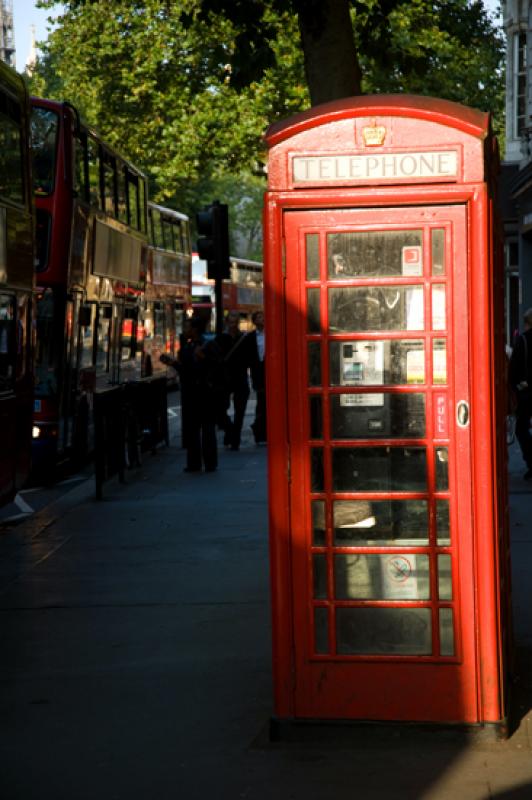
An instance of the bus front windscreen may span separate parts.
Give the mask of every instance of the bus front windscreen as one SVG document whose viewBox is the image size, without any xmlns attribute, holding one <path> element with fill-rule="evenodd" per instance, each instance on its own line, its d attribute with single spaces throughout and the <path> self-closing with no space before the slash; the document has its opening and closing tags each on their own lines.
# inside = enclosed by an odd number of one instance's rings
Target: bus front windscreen
<svg viewBox="0 0 532 800">
<path fill-rule="evenodd" d="M 31 126 L 33 157 L 33 182 L 35 194 L 42 196 L 52 194 L 54 188 L 59 120 L 56 112 L 40 107 L 34 107 L 32 111 L 32 122 Z"/>
</svg>

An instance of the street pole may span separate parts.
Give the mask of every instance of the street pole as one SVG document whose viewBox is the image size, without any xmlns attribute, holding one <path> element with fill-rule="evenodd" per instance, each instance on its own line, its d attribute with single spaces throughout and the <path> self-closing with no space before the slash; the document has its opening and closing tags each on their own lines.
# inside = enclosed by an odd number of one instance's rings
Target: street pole
<svg viewBox="0 0 532 800">
<path fill-rule="evenodd" d="M 223 332 L 223 292 L 222 277 L 218 275 L 215 278 L 215 310 L 216 318 L 215 331 L 217 335 Z"/>
</svg>

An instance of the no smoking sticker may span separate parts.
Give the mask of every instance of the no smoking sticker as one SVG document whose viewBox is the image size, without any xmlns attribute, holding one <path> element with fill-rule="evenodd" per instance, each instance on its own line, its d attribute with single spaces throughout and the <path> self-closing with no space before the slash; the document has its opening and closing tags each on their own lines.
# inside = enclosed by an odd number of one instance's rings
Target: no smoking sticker
<svg viewBox="0 0 532 800">
<path fill-rule="evenodd" d="M 412 566 L 409 560 L 403 556 L 395 556 L 390 558 L 389 557 L 387 564 L 389 576 L 393 581 L 402 583 L 408 580 L 412 574 Z"/>
</svg>

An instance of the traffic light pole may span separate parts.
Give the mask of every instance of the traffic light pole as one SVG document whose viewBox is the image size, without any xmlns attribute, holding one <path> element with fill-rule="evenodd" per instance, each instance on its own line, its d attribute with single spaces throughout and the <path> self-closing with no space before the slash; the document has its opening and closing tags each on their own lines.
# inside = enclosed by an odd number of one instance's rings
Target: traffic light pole
<svg viewBox="0 0 532 800">
<path fill-rule="evenodd" d="M 216 334 L 222 333 L 224 321 L 223 318 L 223 293 L 222 278 L 218 275 L 215 279 L 215 311 L 216 319 L 215 330 Z"/>
<path fill-rule="evenodd" d="M 227 204 L 220 204 L 217 200 L 196 214 L 196 220 L 198 236 L 197 245 L 200 258 L 207 260 L 208 277 L 215 280 L 215 292 L 216 334 L 221 333 L 223 329 L 223 291 L 222 280 L 230 277 L 229 240 L 228 209 Z"/>
</svg>

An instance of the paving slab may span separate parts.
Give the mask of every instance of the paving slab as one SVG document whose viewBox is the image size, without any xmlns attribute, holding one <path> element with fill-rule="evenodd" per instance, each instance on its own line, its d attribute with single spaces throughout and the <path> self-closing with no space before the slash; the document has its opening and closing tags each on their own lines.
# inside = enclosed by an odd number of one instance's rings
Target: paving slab
<svg viewBox="0 0 532 800">
<path fill-rule="evenodd" d="M 113 481 L 104 487 L 104 501 L 96 501 L 90 480 L 0 537 L 0 800 L 239 800 L 487 800 L 532 800 L 532 615 L 529 590 L 532 574 L 532 486 L 523 480 L 519 452 L 510 447 L 510 474 L 514 603 L 518 653 L 513 698 L 514 720 L 511 738 L 501 742 L 459 731 L 386 726 L 323 727 L 274 741 L 270 736 L 272 705 L 265 447 L 255 447 L 246 433 L 240 452 L 220 451 L 220 470 L 212 474 L 183 474 L 184 456 L 177 438 L 128 474 L 125 486 Z"/>
</svg>

